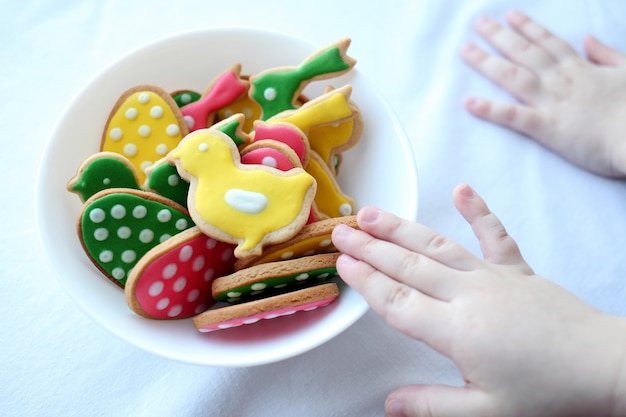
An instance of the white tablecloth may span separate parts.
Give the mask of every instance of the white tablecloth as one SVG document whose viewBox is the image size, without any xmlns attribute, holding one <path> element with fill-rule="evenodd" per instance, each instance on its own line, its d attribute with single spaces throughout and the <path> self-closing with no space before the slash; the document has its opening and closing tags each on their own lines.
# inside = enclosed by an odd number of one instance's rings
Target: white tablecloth
<svg viewBox="0 0 626 417">
<path fill-rule="evenodd" d="M 519 7 L 580 49 L 584 35 L 590 33 L 626 52 L 626 5 L 620 0 L 525 1 L 499 0 L 425 0 L 370 2 L 319 0 L 314 2 L 240 1 L 62 1 L 0 2 L 0 124 L 4 149 L 0 154 L 3 169 L 0 256 L 1 295 L 0 390 L 0 416 L 122 416 L 381 416 L 386 395 L 400 385 L 424 382 L 462 384 L 453 364 L 427 347 L 400 334 L 371 312 L 338 337 L 308 353 L 274 364 L 245 368 L 200 367 L 171 361 L 137 349 L 101 328 L 80 310 L 58 284 L 38 237 L 34 211 L 34 186 L 43 147 L 68 100 L 101 68 L 135 47 L 159 37 L 189 29 L 238 25 L 271 28 L 323 46 L 347 36 L 353 39 L 349 53 L 358 59 L 358 68 L 370 78 L 397 113 L 414 146 L 419 172 L 419 220 L 480 253 L 470 230 L 452 206 L 450 195 L 454 184 L 468 181 L 487 201 L 519 243 L 531 267 L 601 309 L 614 314 L 626 315 L 626 182 L 602 178 L 575 168 L 526 138 L 471 117 L 462 107 L 462 99 L 471 94 L 506 100 L 511 98 L 463 64 L 457 52 L 465 40 L 478 38 L 471 31 L 472 20 L 484 13 L 501 19 L 508 8 Z"/>
</svg>

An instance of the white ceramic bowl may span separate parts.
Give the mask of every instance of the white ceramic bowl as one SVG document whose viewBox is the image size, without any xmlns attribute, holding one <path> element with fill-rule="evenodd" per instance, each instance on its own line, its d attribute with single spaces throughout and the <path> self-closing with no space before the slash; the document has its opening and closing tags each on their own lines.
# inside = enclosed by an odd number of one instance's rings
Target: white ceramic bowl
<svg viewBox="0 0 626 417">
<path fill-rule="evenodd" d="M 309 55 L 325 45 L 315 45 L 277 33 L 254 29 L 234 28 L 217 28 L 183 33 L 155 41 L 126 55 L 94 77 L 67 106 L 48 143 L 40 167 L 37 190 L 37 212 L 41 236 L 58 278 L 71 297 L 97 322 L 122 339 L 152 353 L 189 363 L 224 366 L 249 366 L 279 361 L 305 352 L 329 340 L 350 326 L 366 312 L 367 304 L 358 293 L 340 282 L 341 294 L 337 301 L 326 308 L 207 334 L 197 332 L 190 321 L 154 321 L 135 316 L 126 304 L 123 292 L 100 274 L 84 254 L 76 234 L 75 223 L 81 207 L 77 196 L 66 191 L 66 184 L 86 157 L 98 151 L 101 134 L 108 115 L 120 94 L 128 88 L 142 84 L 155 84 L 169 91 L 187 88 L 202 92 L 213 78 L 235 63 L 241 63 L 243 74 L 253 74 L 271 67 L 297 65 Z M 336 87 L 350 83 L 353 87 L 352 99 L 360 106 L 365 123 L 361 142 L 345 153 L 339 179 L 343 190 L 354 197 L 358 206 L 375 205 L 407 218 L 415 218 L 417 214 L 417 175 L 412 151 L 404 132 L 379 94 L 359 71 L 357 65 L 355 69 L 340 78 L 313 83 L 304 92 L 309 97 L 316 97 L 328 83 Z"/>
</svg>

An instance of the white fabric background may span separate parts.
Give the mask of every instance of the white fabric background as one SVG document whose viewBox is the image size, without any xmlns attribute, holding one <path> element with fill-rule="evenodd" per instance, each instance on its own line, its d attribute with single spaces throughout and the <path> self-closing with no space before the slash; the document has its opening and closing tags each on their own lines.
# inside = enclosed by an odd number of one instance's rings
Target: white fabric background
<svg viewBox="0 0 626 417">
<path fill-rule="evenodd" d="M 311 2 L 264 1 L 72 1 L 33 0 L 25 2 L 0 1 L 0 131 L 4 151 L 0 153 L 2 209 L 0 220 L 0 298 L 0 415 L 7 416 L 301 416 L 381 416 L 386 395 L 400 385 L 421 382 L 460 384 L 461 380 L 452 363 L 421 344 L 395 332 L 372 311 L 337 338 L 306 354 L 276 364 L 240 369 L 194 366 L 170 361 L 139 350 L 102 329 L 79 310 L 57 283 L 39 239 L 34 212 L 34 186 L 43 147 L 68 100 L 102 67 L 133 48 L 164 35 L 196 28 L 239 25 L 269 28 L 300 37 L 322 46 L 349 35 L 353 40 L 349 53 L 358 59 L 358 68 L 371 79 L 396 111 L 414 146 L 419 169 L 420 221 L 457 240 L 478 254 L 478 245 L 451 203 L 450 192 L 458 182 L 468 182 L 483 196 L 517 240 L 531 267 L 603 310 L 618 315 L 626 315 L 626 182 L 596 177 L 570 165 L 524 137 L 472 118 L 462 109 L 462 99 L 471 94 L 506 100 L 511 98 L 462 64 L 457 52 L 465 40 L 476 39 L 470 24 L 481 13 L 501 18 L 507 9 L 518 6 L 578 48 L 588 32 L 626 52 L 626 5 L 620 0 L 578 0 L 547 2 L 543 0 L 477 0 L 357 2 L 326 0 Z"/>
</svg>

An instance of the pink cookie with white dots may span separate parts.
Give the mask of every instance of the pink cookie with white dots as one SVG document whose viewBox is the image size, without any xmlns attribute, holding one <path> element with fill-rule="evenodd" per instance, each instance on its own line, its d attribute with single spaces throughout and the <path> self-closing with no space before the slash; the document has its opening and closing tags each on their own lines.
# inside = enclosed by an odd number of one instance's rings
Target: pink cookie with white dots
<svg viewBox="0 0 626 417">
<path fill-rule="evenodd" d="M 292 314 L 303 311 L 311 311 L 329 305 L 339 296 L 339 290 L 337 285 L 333 283 L 328 283 L 257 300 L 235 305 L 209 310 L 194 317 L 193 322 L 197 330 L 204 333 L 236 327 L 247 324 L 252 324 L 264 319 L 271 319 Z"/>
<path fill-rule="evenodd" d="M 205 311 L 215 303 L 211 293 L 211 284 L 214 279 L 232 272 L 235 260 L 234 253 L 234 245 L 218 241 L 205 235 L 196 227 L 192 227 L 150 250 L 140 260 L 130 273 L 125 289 L 126 300 L 130 308 L 139 315 L 147 318 L 167 320 L 189 318 Z"/>
</svg>

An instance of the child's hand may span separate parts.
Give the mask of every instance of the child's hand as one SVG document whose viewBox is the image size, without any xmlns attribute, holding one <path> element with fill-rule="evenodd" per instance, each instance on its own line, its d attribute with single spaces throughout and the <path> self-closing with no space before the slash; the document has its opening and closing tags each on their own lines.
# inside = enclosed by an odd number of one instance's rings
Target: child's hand
<svg viewBox="0 0 626 417">
<path fill-rule="evenodd" d="M 333 232 L 333 242 L 342 253 L 336 265 L 342 278 L 365 297 L 373 309 L 386 318 L 389 323 L 402 332 L 429 345 L 455 362 L 467 383 L 464 387 L 417 385 L 400 388 L 389 396 L 385 407 L 389 416 L 569 416 L 626 416 L 626 320 L 603 314 L 560 287 L 536 275 L 523 259 L 515 242 L 481 198 L 466 184 L 455 188 L 453 199 L 458 210 L 469 223 L 480 242 L 484 260 L 478 258 L 456 243 L 419 224 L 407 221 L 371 207 L 360 210 L 357 218 L 360 231 L 339 225 Z"/>
<path fill-rule="evenodd" d="M 504 58 L 490 54 L 472 43 L 463 46 L 461 55 L 469 65 L 519 99 L 524 104 L 500 103 L 471 97 L 466 100 L 466 108 L 477 117 L 518 131 L 531 137 L 581 167 L 602 175 L 618 177 L 626 177 L 626 56 L 606 46 L 592 37 L 587 37 L 584 47 L 590 61 L 581 57 L 566 43 L 518 11 L 507 13 L 508 29 L 488 17 L 480 18 L 475 25 L 476 32 L 503 54 Z"/>
</svg>

